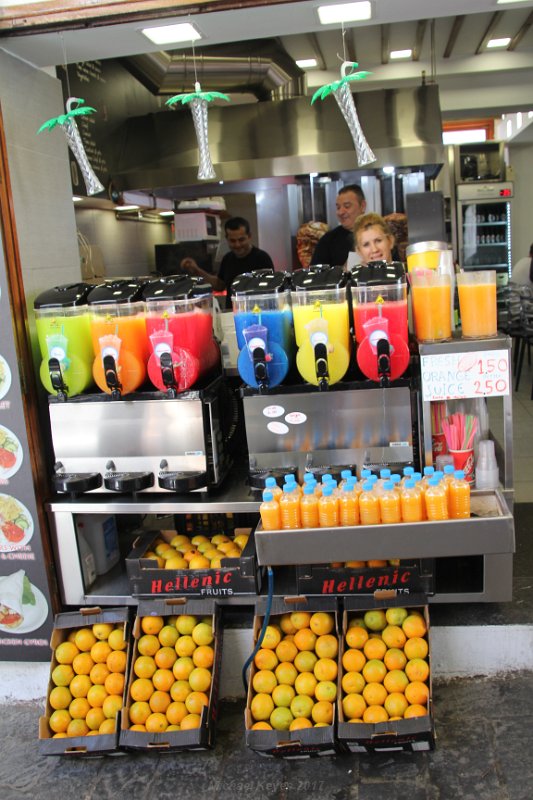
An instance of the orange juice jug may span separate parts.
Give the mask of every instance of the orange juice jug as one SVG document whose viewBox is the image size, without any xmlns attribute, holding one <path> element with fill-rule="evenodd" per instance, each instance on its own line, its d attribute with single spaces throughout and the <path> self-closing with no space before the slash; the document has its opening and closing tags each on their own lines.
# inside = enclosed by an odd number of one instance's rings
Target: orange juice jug
<svg viewBox="0 0 533 800">
<path fill-rule="evenodd" d="M 303 495 L 300 500 L 301 528 L 314 528 L 319 527 L 319 512 L 318 505 L 319 499 L 315 493 L 315 489 L 312 480 L 305 485 Z"/>
<path fill-rule="evenodd" d="M 338 499 L 333 493 L 334 489 L 331 485 L 327 484 L 322 488 L 322 495 L 318 502 L 319 523 L 320 527 L 337 527 L 339 524 L 339 516 Z"/>
<path fill-rule="evenodd" d="M 381 522 L 385 524 L 395 524 L 401 522 L 401 507 L 399 494 L 395 491 L 393 482 L 389 480 L 384 482 L 382 486 L 382 490 L 379 499 Z"/>
<path fill-rule="evenodd" d="M 426 513 L 428 521 L 444 520 L 448 519 L 448 513 L 446 491 L 438 478 L 432 477 L 428 480 L 428 485 L 425 494 Z"/>
<path fill-rule="evenodd" d="M 292 486 L 292 484 L 285 484 L 284 489 L 279 501 L 279 505 L 281 518 L 281 529 L 297 529 L 301 528 L 300 502 L 300 497 L 297 491 Z"/>
<path fill-rule="evenodd" d="M 267 489 L 263 491 L 263 500 L 259 508 L 263 530 L 279 530 L 281 527 L 281 521 L 279 504 L 276 499 L 274 499 L 272 492 Z"/>
<path fill-rule="evenodd" d="M 449 493 L 450 518 L 455 519 L 468 519 L 470 516 L 470 486 L 469 482 L 465 480 L 464 473 L 461 469 L 454 472 L 454 479 L 450 484 Z"/>
<path fill-rule="evenodd" d="M 402 489 L 400 497 L 401 511 L 402 520 L 409 523 L 422 521 L 424 518 L 423 507 L 424 499 L 422 493 L 416 488 L 414 480 L 411 479 L 406 481 Z"/>
<path fill-rule="evenodd" d="M 265 488 L 269 490 L 272 494 L 274 499 L 278 501 L 282 493 L 282 488 L 278 486 L 275 477 L 269 477 L 265 479 Z"/>
<path fill-rule="evenodd" d="M 341 526 L 354 526 L 359 524 L 359 511 L 358 496 L 353 490 L 353 485 L 348 480 L 344 488 L 340 491 L 339 500 L 339 522 Z"/>
<path fill-rule="evenodd" d="M 372 525 L 379 524 L 381 520 L 380 512 L 379 497 L 373 492 L 373 483 L 367 480 L 363 485 L 361 494 L 359 496 L 359 507 L 360 523 L 363 525 Z"/>
</svg>

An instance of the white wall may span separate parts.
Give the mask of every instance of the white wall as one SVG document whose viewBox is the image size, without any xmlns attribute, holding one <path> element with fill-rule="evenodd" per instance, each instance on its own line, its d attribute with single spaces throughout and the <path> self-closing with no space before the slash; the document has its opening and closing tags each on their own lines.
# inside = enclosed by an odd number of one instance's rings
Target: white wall
<svg viewBox="0 0 533 800">
<path fill-rule="evenodd" d="M 510 164 L 513 170 L 514 196 L 512 203 L 511 231 L 512 237 L 512 263 L 515 264 L 519 259 L 528 255 L 530 246 L 533 242 L 533 144 L 510 144 L 509 149 Z"/>
</svg>

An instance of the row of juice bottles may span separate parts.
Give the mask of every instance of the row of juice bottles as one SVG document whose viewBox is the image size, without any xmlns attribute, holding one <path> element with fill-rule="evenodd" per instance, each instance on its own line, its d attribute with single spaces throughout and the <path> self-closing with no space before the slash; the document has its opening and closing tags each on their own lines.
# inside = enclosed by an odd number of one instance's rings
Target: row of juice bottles
<svg viewBox="0 0 533 800">
<path fill-rule="evenodd" d="M 323 475 L 320 484 L 311 472 L 305 472 L 303 485 L 298 484 L 293 474 L 286 475 L 283 488 L 279 487 L 273 477 L 266 478 L 260 512 L 263 530 L 275 530 L 328 527 L 406 523 L 455 519 L 468 519 L 470 515 L 470 484 L 465 480 L 464 471 L 454 469 L 453 465 L 447 465 L 442 473 L 431 467 L 424 467 L 424 476 L 410 467 L 405 468 L 402 475 L 394 474 L 388 469 L 381 469 L 379 477 L 368 470 L 361 470 L 361 482 L 348 470 L 342 470 L 339 486 L 330 474 Z"/>
</svg>

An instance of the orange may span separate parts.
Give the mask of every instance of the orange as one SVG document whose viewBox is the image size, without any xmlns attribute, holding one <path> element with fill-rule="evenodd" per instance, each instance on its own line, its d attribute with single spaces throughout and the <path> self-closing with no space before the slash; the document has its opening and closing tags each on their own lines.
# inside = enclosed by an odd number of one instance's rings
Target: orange
<svg viewBox="0 0 533 800">
<path fill-rule="evenodd" d="M 360 719 L 363 715 L 364 712 L 367 707 L 367 703 L 362 695 L 358 693 L 350 693 L 343 698 L 342 703 L 343 712 L 346 719 Z"/>
<path fill-rule="evenodd" d="M 314 651 L 316 641 L 318 637 L 310 628 L 302 628 L 297 630 L 296 634 L 294 636 L 294 643 L 300 651 Z"/>
<path fill-rule="evenodd" d="M 268 625 L 266 629 L 264 637 L 260 646 L 264 649 L 276 650 L 276 649 L 281 640 L 281 634 L 280 630 L 276 627 L 272 625 Z"/>
<path fill-rule="evenodd" d="M 180 635 L 190 635 L 198 622 L 197 616 L 184 614 L 182 615 L 178 615 L 176 619 L 176 628 Z"/>
<path fill-rule="evenodd" d="M 168 721 L 171 724 L 179 725 L 183 719 L 187 714 L 187 710 L 185 704 L 179 701 L 172 701 L 168 706 L 165 713 Z"/>
<path fill-rule="evenodd" d="M 133 671 L 136 676 L 140 678 L 151 678 L 157 668 L 154 658 L 150 656 L 138 656 L 133 663 Z"/>
<path fill-rule="evenodd" d="M 367 683 L 362 692 L 363 697 L 369 706 L 383 705 L 388 694 L 387 690 L 382 683 L 378 683 L 370 682 L 372 683 Z"/>
<path fill-rule="evenodd" d="M 100 685 L 92 685 L 87 694 L 87 700 L 91 707 L 102 707 L 105 699 L 108 695 L 106 690 L 104 686 Z"/>
<path fill-rule="evenodd" d="M 194 691 L 189 694 L 185 700 L 185 704 L 187 709 L 189 713 L 199 714 L 200 716 L 203 706 L 207 706 L 209 702 L 209 698 L 204 692 L 198 691 Z"/>
<path fill-rule="evenodd" d="M 315 665 L 318 658 L 314 652 L 304 650 L 298 653 L 294 660 L 294 665 L 296 669 L 300 672 L 310 672 L 314 669 L 314 665 Z"/>
<path fill-rule="evenodd" d="M 49 726 L 54 733 L 61 733 L 66 731 L 71 720 L 72 719 L 67 709 L 54 710 L 49 719 Z"/>
<path fill-rule="evenodd" d="M 91 657 L 95 663 L 105 663 L 109 654 L 113 651 L 112 650 L 107 641 L 97 641 L 92 647 L 90 651 Z"/>
<path fill-rule="evenodd" d="M 202 558 L 201 553 L 195 548 L 191 545 L 192 546 L 183 553 L 183 557 L 186 562 L 190 564 L 191 561 L 197 557 Z"/>
<path fill-rule="evenodd" d="M 89 728 L 87 724 L 84 719 L 77 718 L 71 720 L 68 725 L 66 732 L 68 737 L 75 737 L 84 736 L 88 734 Z"/>
<path fill-rule="evenodd" d="M 294 625 L 291 620 L 291 614 L 283 614 L 281 617 L 279 622 L 282 632 L 286 634 L 295 634 L 297 629 Z"/>
<path fill-rule="evenodd" d="M 313 726 L 312 721 L 304 717 L 294 718 L 289 727 L 289 731 L 299 730 L 305 728 L 312 728 Z"/>
<path fill-rule="evenodd" d="M 427 680 L 429 676 L 429 665 L 423 658 L 415 658 L 408 661 L 405 667 L 405 672 L 410 682 L 411 681 L 421 681 L 423 682 Z"/>
<path fill-rule="evenodd" d="M 291 702 L 290 707 L 292 715 L 296 718 L 310 718 L 314 704 L 314 699 L 312 696 L 299 694 L 295 696 Z"/>
<path fill-rule="evenodd" d="M 378 559 L 372 559 L 368 560 L 367 565 L 370 568 L 378 568 L 385 567 L 387 566 L 387 562 L 386 560 Z"/>
<path fill-rule="evenodd" d="M 407 638 L 419 637 L 422 638 L 427 632 L 427 627 L 425 621 L 421 615 L 411 613 L 410 615 L 405 618 L 402 624 L 402 628 Z"/>
<path fill-rule="evenodd" d="M 152 675 L 152 682 L 154 686 L 157 690 L 168 692 L 175 681 L 175 678 L 172 670 L 166 669 L 159 669 Z"/>
<path fill-rule="evenodd" d="M 110 671 L 105 663 L 95 663 L 91 670 L 89 674 L 90 681 L 94 684 L 99 684 L 103 685 L 106 679 L 110 673 Z"/>
<path fill-rule="evenodd" d="M 365 664 L 362 671 L 362 675 L 367 682 L 375 682 L 382 683 L 387 672 L 387 669 L 384 663 L 380 660 L 372 659 Z"/>
<path fill-rule="evenodd" d="M 336 679 L 338 671 L 337 662 L 331 658 L 320 658 L 316 663 L 313 670 L 314 674 L 318 681 L 332 681 Z"/>
<path fill-rule="evenodd" d="M 274 730 L 285 731 L 289 729 L 290 725 L 294 718 L 289 708 L 281 706 L 283 707 L 276 707 L 272 713 L 269 720 L 271 725 Z"/>
<path fill-rule="evenodd" d="M 191 656 L 196 648 L 196 644 L 193 639 L 191 635 L 182 635 L 177 639 L 175 646 L 175 651 L 179 657 L 186 656 Z"/>
<path fill-rule="evenodd" d="M 423 705 L 425 706 L 429 697 L 429 689 L 427 685 L 420 681 L 411 681 L 406 687 L 404 691 L 406 697 L 410 705 L 415 704 Z"/>
<path fill-rule="evenodd" d="M 366 641 L 363 648 L 363 652 L 367 659 L 371 660 L 374 659 L 382 660 L 387 650 L 387 646 L 381 638 L 376 638 L 372 637 Z"/>
<path fill-rule="evenodd" d="M 69 687 L 71 693 L 73 697 L 86 697 L 88 692 L 92 685 L 90 677 L 86 675 L 75 675 L 71 681 Z"/>
<path fill-rule="evenodd" d="M 383 659 L 384 663 L 388 670 L 399 669 L 403 669 L 407 662 L 407 658 L 404 652 L 397 648 L 390 648 L 386 653 Z"/>
<path fill-rule="evenodd" d="M 389 693 L 400 692 L 404 692 L 409 680 L 405 672 L 401 670 L 390 670 L 384 677 L 383 684 Z"/>
<path fill-rule="evenodd" d="M 309 627 L 309 623 L 312 615 L 308 612 L 298 611 L 290 614 L 290 621 L 293 627 L 297 630 L 304 628 Z"/>
<path fill-rule="evenodd" d="M 137 645 L 137 650 L 141 655 L 145 655 L 154 656 L 160 647 L 160 642 L 156 635 L 152 634 L 146 634 L 141 636 L 138 640 Z"/>
<path fill-rule="evenodd" d="M 292 685 L 284 684 L 279 684 L 272 690 L 272 698 L 276 707 L 289 707 L 295 695 L 295 691 Z"/>
<path fill-rule="evenodd" d="M 277 665 L 274 672 L 277 682 L 281 684 L 294 685 L 296 679 L 298 675 L 298 671 L 293 663 L 289 662 L 283 662 Z"/>
<path fill-rule="evenodd" d="M 312 709 L 311 715 L 314 722 L 319 723 L 332 724 L 333 720 L 333 714 L 334 708 L 333 703 L 323 700 L 315 703 Z"/>
<path fill-rule="evenodd" d="M 251 701 L 250 708 L 251 714 L 255 721 L 262 721 L 269 720 L 271 714 L 274 709 L 274 703 L 270 694 L 260 693 L 254 696 Z"/>
<path fill-rule="evenodd" d="M 400 626 L 388 624 L 381 633 L 382 638 L 388 648 L 403 648 L 407 638 L 403 630 Z"/>
<path fill-rule="evenodd" d="M 74 638 L 75 643 L 78 648 L 82 652 L 86 652 L 90 651 L 92 647 L 96 642 L 97 640 L 91 628 L 79 628 Z"/>
<path fill-rule="evenodd" d="M 180 726 L 180 730 L 186 730 L 199 728 L 201 724 L 201 718 L 199 714 L 194 713 L 190 713 L 182 719 Z"/>
<path fill-rule="evenodd" d="M 98 731 L 101 724 L 106 718 L 102 709 L 103 708 L 95 707 L 88 710 L 85 720 L 88 727 L 91 731 Z"/>
<path fill-rule="evenodd" d="M 101 724 L 98 730 L 98 734 L 111 734 L 115 733 L 116 723 L 115 719 L 106 718 Z"/>
<path fill-rule="evenodd" d="M 309 626 L 314 633 L 318 636 L 330 634 L 334 627 L 334 620 L 333 615 L 326 612 L 316 612 L 310 617 Z"/>
<path fill-rule="evenodd" d="M 345 670 L 349 672 L 360 672 L 366 662 L 366 658 L 361 650 L 349 649 L 344 652 L 342 659 L 342 664 Z"/>
<path fill-rule="evenodd" d="M 172 700 L 177 701 L 185 701 L 186 697 L 190 694 L 192 690 L 187 680 L 178 680 L 173 683 L 170 689 L 170 693 Z"/>
<path fill-rule="evenodd" d="M 109 634 L 108 641 L 109 644 L 113 650 L 125 650 L 127 647 L 127 643 L 124 637 L 124 631 L 122 626 L 116 628 Z"/>
<path fill-rule="evenodd" d="M 304 672 L 298 674 L 295 680 L 294 686 L 295 690 L 298 695 L 306 695 L 312 697 L 314 697 L 315 690 L 318 682 L 317 678 L 311 673 Z"/>
<path fill-rule="evenodd" d="M 203 692 L 207 692 L 211 685 L 211 673 L 207 668 L 197 667 L 189 674 L 189 683 L 193 691 Z"/>
<path fill-rule="evenodd" d="M 114 628 L 113 624 L 107 623 L 95 623 L 92 627 L 92 632 L 98 641 L 99 640 L 103 641 L 107 640 L 110 634 Z"/>
<path fill-rule="evenodd" d="M 87 699 L 85 698 L 74 698 L 70 704 L 68 709 L 69 713 L 73 719 L 85 719 L 86 716 L 91 707 Z"/>
<path fill-rule="evenodd" d="M 122 708 L 122 696 L 109 694 L 105 699 L 102 708 L 104 714 L 107 719 L 115 719 L 117 714 Z"/>
<path fill-rule="evenodd" d="M 364 623 L 369 630 L 374 632 L 381 631 L 386 627 L 387 623 L 385 612 L 383 609 L 374 609 L 364 612 Z"/>
<path fill-rule="evenodd" d="M 155 616 L 146 616 L 141 618 L 141 628 L 144 634 L 152 634 L 157 635 L 161 630 L 164 626 L 165 622 L 162 616 L 153 615 Z"/>
<path fill-rule="evenodd" d="M 174 647 L 177 640 L 179 634 L 175 627 L 167 624 L 159 631 L 158 636 L 159 641 L 163 647 Z"/>
<path fill-rule="evenodd" d="M 178 546 L 180 544 L 189 543 L 190 541 L 189 537 L 184 534 L 176 534 L 170 541 L 170 545 L 174 548 Z"/>
<path fill-rule="evenodd" d="M 148 701 L 155 688 L 150 680 L 146 678 L 138 678 L 131 683 L 130 690 L 131 698 L 135 701 Z"/>
<path fill-rule="evenodd" d="M 365 642 L 369 639 L 368 631 L 364 628 L 360 626 L 354 626 L 347 629 L 345 637 L 349 648 L 359 649 L 359 650 L 363 649 Z"/>
<path fill-rule="evenodd" d="M 171 697 L 169 693 L 163 691 L 157 690 L 153 692 L 148 701 L 151 709 L 154 712 L 159 712 L 164 713 L 169 705 L 171 701 Z"/>
<path fill-rule="evenodd" d="M 404 718 L 410 718 L 414 717 L 425 716 L 428 714 L 427 707 L 423 705 L 419 704 L 412 704 L 407 707 L 404 713 Z"/>
<path fill-rule="evenodd" d="M 154 656 L 154 660 L 157 666 L 162 669 L 171 669 L 178 656 L 174 648 L 169 646 L 163 646 L 156 652 Z"/>
<path fill-rule="evenodd" d="M 129 709 L 129 719 L 134 724 L 144 724 L 149 715 L 152 713 L 148 702 L 144 701 L 137 701 L 132 703 Z"/>
<path fill-rule="evenodd" d="M 150 714 L 147 718 L 145 722 L 146 731 L 152 733 L 157 733 L 164 732 L 168 726 L 168 722 L 166 717 L 164 713 L 159 712 L 155 712 Z"/>
<path fill-rule="evenodd" d="M 123 673 L 109 673 L 104 682 L 104 686 L 109 695 L 123 695 L 124 688 L 125 682 L 125 677 Z"/>
<path fill-rule="evenodd" d="M 130 730 L 135 731 L 146 732 L 146 728 L 144 724 L 134 724 L 130 726 Z"/>
<path fill-rule="evenodd" d="M 278 665 L 278 659 L 276 654 L 273 650 L 266 648 L 260 648 L 257 652 L 254 658 L 254 662 L 258 669 L 268 669 L 272 670 Z"/>
<path fill-rule="evenodd" d="M 404 646 L 404 652 L 408 660 L 416 658 L 427 658 L 429 648 L 427 640 L 418 636 L 407 639 Z"/>
<path fill-rule="evenodd" d="M 280 662 L 293 662 L 295 657 L 298 653 L 298 649 L 294 642 L 289 640 L 282 639 L 275 649 L 275 653 Z"/>
<path fill-rule="evenodd" d="M 55 657 L 59 665 L 60 664 L 72 664 L 73 659 L 80 651 L 74 642 L 66 641 L 58 645 L 55 651 Z"/>
<path fill-rule="evenodd" d="M 384 705 L 385 708 L 390 717 L 403 717 L 404 714 L 408 706 L 408 702 L 405 696 L 402 692 L 391 692 L 385 700 Z"/>
<path fill-rule="evenodd" d="M 75 673 L 79 675 L 83 674 L 88 676 L 90 672 L 95 663 L 91 657 L 89 652 L 81 652 L 75 656 L 72 663 L 72 667 Z"/>
<path fill-rule="evenodd" d="M 363 714 L 363 722 L 368 723 L 375 724 L 375 723 L 387 721 L 389 716 L 386 710 L 383 706 L 379 705 L 367 706 L 367 708 Z"/>
<path fill-rule="evenodd" d="M 278 682 L 275 674 L 269 670 L 259 670 L 254 675 L 252 679 L 252 685 L 255 692 L 271 694 Z"/>
<path fill-rule="evenodd" d="M 315 643 L 315 651 L 319 658 L 336 658 L 338 651 L 338 641 L 335 635 L 329 634 L 322 634 L 324 635 L 319 635 Z"/>
<path fill-rule="evenodd" d="M 265 721 L 254 722 L 250 729 L 253 730 L 272 730 L 272 726 L 268 723 Z"/>
<path fill-rule="evenodd" d="M 125 673 L 127 664 L 127 656 L 126 652 L 122 651 L 113 651 L 107 656 L 106 664 L 110 671 L 113 672 Z"/>
<path fill-rule="evenodd" d="M 330 702 L 334 702 L 336 698 L 337 692 L 337 687 L 335 682 L 328 680 L 319 681 L 315 689 L 315 696 L 316 700 L 320 701 L 324 700 Z"/>
<path fill-rule="evenodd" d="M 71 665 L 65 664 L 66 665 L 60 664 L 54 668 L 51 675 L 52 681 L 56 686 L 69 686 L 75 674 L 73 669 Z"/>
<path fill-rule="evenodd" d="M 214 661 L 214 649 L 209 645 L 199 645 L 192 654 L 192 660 L 195 666 L 200 667 L 208 668 L 212 666 Z"/>
<path fill-rule="evenodd" d="M 50 691 L 49 700 L 50 706 L 55 710 L 66 709 L 68 708 L 73 698 L 71 693 L 68 687 L 56 686 Z"/>
<path fill-rule="evenodd" d="M 189 562 L 189 568 L 193 570 L 201 569 L 205 569 L 209 568 L 211 564 L 210 560 L 203 555 L 199 554 L 192 557 Z"/>
<path fill-rule="evenodd" d="M 343 691 L 347 694 L 358 693 L 362 693 L 364 687 L 366 682 L 360 672 L 348 672 L 343 675 L 341 684 Z"/>
<path fill-rule="evenodd" d="M 194 668 L 194 664 L 193 659 L 189 656 L 184 656 L 178 658 L 174 663 L 172 669 L 173 674 L 176 680 L 187 680 L 190 673 Z"/>
<path fill-rule="evenodd" d="M 408 616 L 408 612 L 405 608 L 399 607 L 390 607 L 385 610 L 387 623 L 390 625 L 402 626 L 401 625 L 404 619 Z"/>
</svg>

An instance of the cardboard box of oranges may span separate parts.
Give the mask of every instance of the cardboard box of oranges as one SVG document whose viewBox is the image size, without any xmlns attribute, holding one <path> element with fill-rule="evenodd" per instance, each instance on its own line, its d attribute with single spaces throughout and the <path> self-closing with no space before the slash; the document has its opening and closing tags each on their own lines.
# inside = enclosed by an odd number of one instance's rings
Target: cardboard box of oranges
<svg viewBox="0 0 533 800">
<path fill-rule="evenodd" d="M 211 537 L 201 534 L 181 534 L 173 530 L 151 531 L 140 534 L 125 561 L 133 596 L 157 596 L 190 595 L 210 597 L 257 594 L 261 587 L 261 573 L 257 564 L 254 534 L 250 528 L 235 529 L 233 536 L 215 534 Z"/>
<path fill-rule="evenodd" d="M 246 745 L 261 755 L 294 758 L 335 754 L 335 725 L 337 716 L 339 637 L 337 602 L 335 598 L 286 598 L 274 597 L 269 622 L 264 638 L 251 666 L 245 715 Z M 255 647 L 262 627 L 266 608 L 266 598 L 257 600 L 253 630 Z"/>
<path fill-rule="evenodd" d="M 122 715 L 119 742 L 122 748 L 130 750 L 144 750 L 157 753 L 210 748 L 214 742 L 222 649 L 222 633 L 219 609 L 214 601 L 206 599 L 165 598 L 140 601 L 133 625 L 133 647 L 124 708 Z"/>
<path fill-rule="evenodd" d="M 397 559 L 385 560 L 377 559 L 373 561 L 355 560 L 341 563 L 306 565 L 296 566 L 297 582 L 297 593 L 305 595 L 372 595 L 375 591 L 385 589 L 400 589 L 404 592 L 434 594 L 434 559 L 401 560 Z"/>
<path fill-rule="evenodd" d="M 63 613 L 56 616 L 50 642 L 52 656 L 45 711 L 39 722 L 39 752 L 45 755 L 99 756 L 117 751 L 120 714 L 124 700 L 129 651 L 128 608 L 84 608 L 76 612 Z"/>
<path fill-rule="evenodd" d="M 435 736 L 432 706 L 429 614 L 424 596 L 402 595 L 391 591 L 378 593 L 373 597 L 345 597 L 342 625 L 339 719 L 337 732 L 339 743 L 346 752 L 365 752 L 395 750 L 414 751 L 434 749 Z"/>
</svg>

